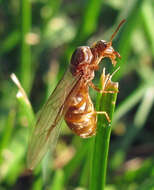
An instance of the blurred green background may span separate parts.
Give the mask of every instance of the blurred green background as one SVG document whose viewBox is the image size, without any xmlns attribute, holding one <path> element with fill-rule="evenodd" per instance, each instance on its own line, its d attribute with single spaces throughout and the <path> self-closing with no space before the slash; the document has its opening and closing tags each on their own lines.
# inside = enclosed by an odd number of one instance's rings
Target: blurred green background
<svg viewBox="0 0 154 190">
<path fill-rule="evenodd" d="M 113 41 L 114 48 L 121 54 L 122 58 L 117 65 L 121 67 L 114 77 L 114 81 L 119 81 L 120 89 L 118 96 L 117 104 L 114 116 L 109 155 L 106 190 L 154 190 L 154 116 L 154 110 L 153 106 L 154 98 L 154 71 L 153 67 L 154 49 L 154 0 L 148 0 L 78 0 L 74 1 L 68 0 L 15 0 L 0 0 L 0 190 L 16 189 L 49 190 L 84 190 L 89 189 L 90 162 L 88 156 L 91 152 L 90 145 L 91 139 L 83 140 L 76 136 L 65 126 L 61 133 L 53 159 L 47 156 L 44 161 L 42 171 L 39 166 L 31 177 L 25 173 L 27 145 L 28 137 L 34 121 L 35 115 L 39 110 L 62 76 L 69 64 L 70 57 L 75 48 L 82 45 L 90 45 L 94 42 L 101 39 L 108 41 L 121 20 L 125 18 L 126 22 L 122 27 Z M 32 105 L 25 103 L 27 96 L 16 96 L 18 89 L 9 77 L 12 72 L 16 74 L 25 90 Z M 101 65 L 100 70 L 96 75 L 95 84 L 98 84 L 99 77 L 104 64 L 108 72 L 113 70 L 109 60 L 105 59 Z M 96 93 L 91 91 L 92 98 L 95 104 Z"/>
</svg>

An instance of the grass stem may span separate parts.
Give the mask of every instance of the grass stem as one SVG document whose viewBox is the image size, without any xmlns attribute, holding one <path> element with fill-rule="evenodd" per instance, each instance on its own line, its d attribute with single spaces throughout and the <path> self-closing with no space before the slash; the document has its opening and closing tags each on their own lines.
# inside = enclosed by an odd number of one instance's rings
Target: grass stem
<svg viewBox="0 0 154 190">
<path fill-rule="evenodd" d="M 20 74 L 20 79 L 23 86 L 27 93 L 29 93 L 31 85 L 32 79 L 32 73 L 31 68 L 32 70 L 31 61 L 31 53 L 30 46 L 28 43 L 28 35 L 30 31 L 31 25 L 31 7 L 30 0 L 22 0 L 21 3 L 21 57 Z"/>
<path fill-rule="evenodd" d="M 111 130 L 111 124 L 107 119 L 104 114 L 98 116 L 97 134 L 95 138 L 93 154 L 92 166 L 91 175 L 90 186 L 90 190 L 96 190 L 101 189 L 99 190 L 104 190 L 106 181 L 106 177 L 107 163 L 109 147 L 110 138 Z M 118 87 L 118 83 L 111 82 L 110 75 L 105 75 L 105 72 L 103 72 L 102 79 L 102 86 L 105 85 L 104 91 L 108 92 L 106 91 L 112 91 L 116 93 L 104 93 L 103 93 L 100 99 L 99 105 L 99 111 L 101 111 L 106 112 L 111 120 L 113 115 L 117 96 Z"/>
</svg>

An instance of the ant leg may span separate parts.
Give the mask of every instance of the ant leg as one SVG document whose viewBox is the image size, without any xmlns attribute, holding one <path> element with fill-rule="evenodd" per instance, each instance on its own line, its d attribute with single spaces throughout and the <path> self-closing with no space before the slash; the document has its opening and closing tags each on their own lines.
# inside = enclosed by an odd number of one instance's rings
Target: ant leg
<svg viewBox="0 0 154 190">
<path fill-rule="evenodd" d="M 106 118 L 109 123 L 111 122 L 110 118 L 107 112 L 103 111 L 96 111 L 97 114 L 104 114 Z"/>
<path fill-rule="evenodd" d="M 93 70 L 98 70 L 99 68 L 99 67 L 95 62 L 93 63 L 88 67 Z"/>
<path fill-rule="evenodd" d="M 108 93 L 112 94 L 120 92 L 118 90 L 116 91 L 107 91 L 109 90 L 105 91 L 103 89 L 102 93 Z"/>
<path fill-rule="evenodd" d="M 105 93 L 112 93 L 110 94 L 118 93 L 118 91 L 111 91 L 100 89 L 91 82 L 89 84 L 90 88 L 91 87 L 98 92 L 102 94 Z"/>
<path fill-rule="evenodd" d="M 98 92 L 101 93 L 104 91 L 100 89 L 92 83 L 92 80 L 89 84 L 89 86 Z"/>
</svg>

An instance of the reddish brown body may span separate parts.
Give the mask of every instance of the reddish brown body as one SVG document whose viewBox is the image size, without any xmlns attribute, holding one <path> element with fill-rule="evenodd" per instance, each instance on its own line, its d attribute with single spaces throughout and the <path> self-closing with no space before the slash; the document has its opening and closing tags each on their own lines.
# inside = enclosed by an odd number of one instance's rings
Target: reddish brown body
<svg viewBox="0 0 154 190">
<path fill-rule="evenodd" d="M 67 124 L 72 131 L 79 136 L 83 138 L 91 137 L 92 136 L 96 134 L 97 113 L 94 108 L 93 104 L 89 95 L 89 86 L 99 91 L 93 84 L 92 81 L 94 77 L 94 71 L 99 69 L 98 68 L 98 63 L 99 65 L 101 59 L 105 57 L 109 57 L 114 65 L 116 64 L 116 56 L 120 56 L 112 47 L 110 42 L 108 43 L 104 41 L 101 40 L 96 43 L 93 47 L 84 46 L 77 48 L 72 56 L 70 67 L 70 72 L 71 70 L 72 75 L 76 76 L 81 75 L 82 77 L 80 81 L 76 87 L 76 91 L 75 95 L 70 97 L 69 100 L 69 105 L 66 113 L 64 118 Z"/>
<path fill-rule="evenodd" d="M 80 87 L 76 95 L 77 96 L 75 96 L 71 98 L 71 104 L 67 111 L 65 115 L 65 120 L 70 129 L 79 136 L 83 138 L 91 137 L 91 136 L 95 135 L 96 131 L 96 127 L 97 119 L 93 104 L 89 95 L 89 92 L 87 84 L 86 86 L 80 86 Z"/>
<path fill-rule="evenodd" d="M 94 70 L 98 70 L 98 66 L 101 60 L 105 57 L 107 57 L 111 59 L 113 65 L 115 66 L 116 64 L 116 57 L 120 57 L 119 53 L 114 50 L 112 46 L 112 40 L 119 29 L 121 25 L 121 24 L 126 21 L 124 19 L 119 25 L 114 33 L 111 37 L 110 43 L 103 40 L 101 40 L 94 44 L 91 48 L 87 46 L 83 46 L 76 49 L 71 58 L 70 71 L 74 77 L 75 76 L 81 75 L 82 77 L 79 83 L 76 87 L 76 92 L 75 96 L 70 97 L 69 100 L 69 105 L 66 113 L 64 118 L 67 124 L 71 130 L 79 136 L 83 138 L 91 137 L 92 136 L 96 134 L 97 113 L 95 110 L 92 102 L 89 95 L 89 86 L 90 86 L 95 89 L 95 90 L 100 91 L 92 82 L 92 81 L 94 77 Z M 108 117 L 107 113 L 102 112 L 102 114 L 105 114 L 107 118 Z"/>
</svg>

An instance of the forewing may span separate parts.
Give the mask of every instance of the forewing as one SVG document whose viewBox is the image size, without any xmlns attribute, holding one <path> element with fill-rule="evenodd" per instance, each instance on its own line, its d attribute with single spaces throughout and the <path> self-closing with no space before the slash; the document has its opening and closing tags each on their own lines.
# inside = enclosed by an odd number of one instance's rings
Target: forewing
<svg viewBox="0 0 154 190">
<path fill-rule="evenodd" d="M 65 105 L 66 100 L 71 96 L 79 80 L 79 76 L 78 78 L 73 77 L 69 70 L 65 73 L 65 74 L 63 78 L 59 83 L 56 88 L 50 96 L 48 100 L 44 106 L 43 107 L 40 113 L 31 137 L 29 143 L 27 161 L 27 165 L 29 169 L 33 169 L 37 165 L 48 150 L 51 146 L 52 149 L 54 147 L 59 134 L 61 123 L 64 114 L 67 108 L 67 105 Z"/>
</svg>

